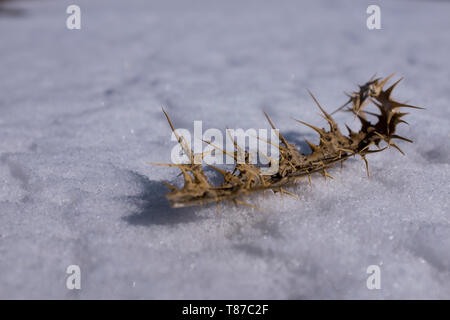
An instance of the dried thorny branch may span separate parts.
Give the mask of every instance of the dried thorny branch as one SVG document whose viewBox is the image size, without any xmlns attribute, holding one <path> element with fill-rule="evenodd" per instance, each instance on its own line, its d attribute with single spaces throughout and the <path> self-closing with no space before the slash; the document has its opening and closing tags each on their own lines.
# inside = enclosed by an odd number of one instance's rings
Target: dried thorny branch
<svg viewBox="0 0 450 320">
<path fill-rule="evenodd" d="M 413 141 L 396 134 L 397 124 L 406 122 L 402 119 L 407 113 L 398 112 L 400 108 L 421 108 L 398 102 L 391 97 L 392 92 L 401 79 L 384 91 L 384 87 L 393 74 L 383 79 L 372 77 L 366 84 L 359 86 L 360 90 L 349 95 L 349 101 L 334 112 L 344 109 L 349 103 L 353 106 L 346 111 L 352 112 L 361 122 L 361 129 L 357 132 L 353 132 L 347 125 L 348 135 L 343 135 L 331 114 L 327 113 L 310 91 L 312 98 L 328 123 L 329 129 L 320 128 L 302 121 L 296 120 L 316 131 L 320 137 L 320 143 L 316 145 L 306 140 L 312 151 L 310 154 L 303 154 L 280 133 L 278 137 L 280 141 L 279 147 L 278 173 L 271 175 L 261 175 L 261 168 L 247 161 L 243 163 L 235 163 L 234 171 L 226 171 L 211 165 L 208 165 L 222 175 L 224 182 L 220 185 L 214 185 L 209 182 L 204 172 L 201 164 L 194 164 L 194 154 L 182 137 L 175 134 L 184 151 L 191 160 L 190 164 L 157 164 L 161 165 L 179 168 L 184 178 L 184 185 L 181 189 L 164 181 L 170 191 L 166 196 L 172 207 L 181 207 L 199 205 L 214 202 L 228 201 L 257 208 L 239 199 L 252 192 L 270 190 L 295 196 L 282 188 L 293 184 L 297 179 L 308 178 L 311 182 L 311 175 L 316 172 L 326 177 L 331 177 L 326 170 L 331 167 L 346 160 L 352 156 L 359 155 L 365 163 L 368 176 L 369 170 L 366 155 L 382 151 L 391 146 L 404 154 L 400 148 L 393 140 Z M 376 114 L 363 110 L 371 101 L 380 111 Z M 236 162 L 239 147 L 234 141 L 235 153 L 230 154 Z M 374 124 L 367 120 L 366 113 L 375 116 L 377 120 Z M 175 130 L 167 113 L 163 110 L 173 132 Z M 270 125 L 275 130 L 275 126 L 267 114 L 265 115 Z M 379 146 L 383 141 L 388 145 L 383 148 Z M 249 159 L 249 153 L 245 150 L 245 159 Z M 377 149 L 370 148 L 375 145 Z"/>
</svg>

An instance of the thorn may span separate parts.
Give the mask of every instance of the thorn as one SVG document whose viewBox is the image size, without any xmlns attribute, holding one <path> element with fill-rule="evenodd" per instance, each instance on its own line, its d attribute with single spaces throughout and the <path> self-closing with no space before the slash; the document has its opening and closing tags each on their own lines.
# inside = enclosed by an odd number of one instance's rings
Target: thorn
<svg viewBox="0 0 450 320">
<path fill-rule="evenodd" d="M 369 142 L 366 146 L 359 151 L 359 153 L 363 152 L 371 146 L 373 142 Z"/>
<path fill-rule="evenodd" d="M 377 150 L 367 150 L 363 153 L 365 154 L 369 154 L 376 153 L 383 151 L 389 147 L 385 147 Z"/>
<path fill-rule="evenodd" d="M 183 167 L 180 167 L 180 169 L 182 172 L 185 184 L 185 186 L 193 183 L 193 179 L 186 171 Z"/>
<path fill-rule="evenodd" d="M 267 120 L 272 128 L 272 129 L 276 130 L 276 127 L 275 126 L 269 117 L 266 112 L 263 112 Z M 288 142 L 287 141 L 278 130 L 278 136 L 280 140 L 284 143 L 286 147 L 288 146 Z"/>
<path fill-rule="evenodd" d="M 371 115 L 377 117 L 381 116 L 380 115 L 372 112 L 366 111 L 363 112 L 366 114 Z"/>
<path fill-rule="evenodd" d="M 370 174 L 369 169 L 368 162 L 365 156 L 363 154 L 361 157 L 365 163 L 367 175 L 368 178 L 370 178 Z"/>
<path fill-rule="evenodd" d="M 276 163 L 280 161 L 276 160 L 273 158 L 265 154 L 264 152 L 260 151 L 258 152 L 260 153 L 271 163 Z"/>
<path fill-rule="evenodd" d="M 325 111 L 314 96 L 311 92 L 312 91 L 307 90 L 310 95 L 319 108 L 325 116 L 328 119 L 332 120 L 331 116 Z"/>
<path fill-rule="evenodd" d="M 179 144 L 180 144 L 182 148 L 191 161 L 191 163 L 194 163 L 194 157 L 191 150 L 189 149 L 187 144 L 185 140 L 184 142 L 184 137 L 180 137 L 176 132 L 170 118 L 164 109 L 163 107 L 162 110 L 169 124 L 172 131 L 175 135 Z"/>
<path fill-rule="evenodd" d="M 334 179 L 334 177 L 328 173 L 324 168 L 323 170 L 323 174 L 326 182 L 326 177 L 328 177 L 332 179 Z"/>
<path fill-rule="evenodd" d="M 237 199 L 234 199 L 235 203 L 250 207 L 254 209 L 260 210 L 264 210 L 261 208 L 253 205 Z"/>
<path fill-rule="evenodd" d="M 284 193 L 293 197 L 297 199 L 299 199 L 299 197 L 297 195 L 290 192 L 282 188 L 280 188 L 280 192 L 281 194 Z"/>
<path fill-rule="evenodd" d="M 304 139 L 304 140 L 311 149 L 313 151 L 314 151 L 319 147 L 315 145 L 308 140 L 306 139 Z"/>
<path fill-rule="evenodd" d="M 386 139 L 385 136 L 384 136 L 376 131 L 373 132 L 382 139 L 385 140 Z"/>
<path fill-rule="evenodd" d="M 175 191 L 179 189 L 173 185 L 172 185 L 165 181 L 160 181 L 170 189 L 172 190 L 170 191 Z"/>
<path fill-rule="evenodd" d="M 394 73 L 391 74 L 381 81 L 379 85 L 380 85 L 381 88 L 385 87 L 384 86 L 390 79 L 391 78 L 396 74 Z"/>
<path fill-rule="evenodd" d="M 405 154 L 400 148 L 398 145 L 392 142 L 389 144 L 391 145 L 395 148 L 403 155 L 405 155 Z"/>
<path fill-rule="evenodd" d="M 346 123 L 345 126 L 348 131 L 350 136 L 354 134 L 354 133 Z"/>
<path fill-rule="evenodd" d="M 336 150 L 343 151 L 347 153 L 349 153 L 353 154 L 356 153 L 352 150 L 344 148 L 336 148 Z"/>
<path fill-rule="evenodd" d="M 147 164 L 159 166 L 172 167 L 179 167 L 183 165 L 184 164 L 175 164 L 159 163 L 152 163 L 150 162 Z"/>
<path fill-rule="evenodd" d="M 204 142 L 212 146 L 220 151 L 224 154 L 228 155 L 234 159 L 235 161 L 237 160 L 236 156 L 237 155 L 231 154 L 228 152 L 215 145 L 209 141 L 201 139 Z"/>
<path fill-rule="evenodd" d="M 300 120 L 294 119 L 296 121 L 302 124 L 311 128 L 317 132 L 321 135 L 322 135 L 326 132 L 322 129 L 317 128 L 319 127 L 314 126 Z"/>
<path fill-rule="evenodd" d="M 233 144 L 238 151 L 242 151 L 243 150 L 237 143 L 234 138 L 231 134 L 228 128 L 226 128 L 226 131 L 230 139 L 233 143 Z"/>
<path fill-rule="evenodd" d="M 212 165 L 207 164 L 207 166 L 208 166 L 220 173 L 225 179 L 225 176 L 227 172 L 219 168 Z"/>
<path fill-rule="evenodd" d="M 388 99 L 390 99 L 391 95 L 391 94 L 393 90 L 400 81 L 403 80 L 403 77 L 398 80 L 385 91 L 385 94 Z"/>
<path fill-rule="evenodd" d="M 248 135 L 262 141 L 267 142 L 265 143 L 270 144 L 276 147 L 280 150 L 280 146 L 276 144 L 261 137 L 252 135 Z"/>
<path fill-rule="evenodd" d="M 422 107 L 414 106 L 406 104 L 398 103 L 397 102 L 397 107 L 403 107 L 417 109 L 423 110 L 426 108 Z"/>
<path fill-rule="evenodd" d="M 346 93 L 346 96 L 347 94 L 350 98 L 347 102 L 332 112 L 330 115 L 332 115 L 346 107 L 348 104 L 352 102 L 352 96 L 351 96 Z"/>
<path fill-rule="evenodd" d="M 361 116 L 362 115 L 357 114 L 356 116 L 360 121 L 363 127 L 367 127 L 371 126 L 371 123 Z"/>
<path fill-rule="evenodd" d="M 409 143 L 413 143 L 413 141 L 409 139 L 396 135 L 392 135 L 391 138 L 394 138 L 409 142 Z"/>
</svg>

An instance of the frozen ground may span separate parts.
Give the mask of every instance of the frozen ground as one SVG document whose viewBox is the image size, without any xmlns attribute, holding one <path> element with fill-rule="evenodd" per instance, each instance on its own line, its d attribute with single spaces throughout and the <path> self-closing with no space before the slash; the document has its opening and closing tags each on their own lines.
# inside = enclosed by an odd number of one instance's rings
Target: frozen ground
<svg viewBox="0 0 450 320">
<path fill-rule="evenodd" d="M 450 1 L 380 1 L 383 30 L 369 31 L 365 25 L 367 1 L 107 1 L 32 1 L 0 1 L 0 298 L 374 298 L 450 298 L 449 130 L 450 28 Z M 293 122 L 291 117 L 323 125 L 305 89 L 310 88 L 329 111 L 345 101 L 342 91 L 351 91 L 375 72 L 383 76 L 395 71 L 406 78 L 399 86 L 395 97 L 428 108 L 423 111 L 413 110 L 400 132 L 416 143 L 399 143 L 406 156 L 392 150 L 370 156 L 372 179 L 367 179 L 362 160 L 349 160 L 342 171 L 332 170 L 335 180 L 326 182 L 320 177 L 314 177 L 312 188 L 303 183 L 291 191 L 298 193 L 302 200 L 274 196 L 252 198 L 252 202 L 264 208 L 261 213 L 244 207 L 224 206 L 218 216 L 214 208 L 169 209 L 160 180 L 177 181 L 177 170 L 149 166 L 147 162 L 170 162 L 170 130 L 160 110 L 163 105 L 172 116 L 176 126 L 192 129 L 193 120 L 203 120 L 206 127 L 266 128 L 261 109 L 266 110 L 281 129 L 294 141 L 307 137 L 317 141 L 312 131 Z M 66 7 L 75 2 L 82 8 L 82 30 L 72 31 L 65 29 Z M 79 264 L 82 274 L 82 290 L 69 292 L 65 286 L 67 265 Z M 381 265 L 381 290 L 366 289 L 366 267 L 373 264 Z M 357 126 L 347 114 L 340 114 L 336 119 Z"/>
</svg>

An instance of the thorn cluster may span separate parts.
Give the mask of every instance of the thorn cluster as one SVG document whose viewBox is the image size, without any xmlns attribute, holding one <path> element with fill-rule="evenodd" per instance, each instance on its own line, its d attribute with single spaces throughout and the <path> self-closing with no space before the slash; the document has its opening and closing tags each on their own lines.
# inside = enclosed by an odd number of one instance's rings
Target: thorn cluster
<svg viewBox="0 0 450 320">
<path fill-rule="evenodd" d="M 261 175 L 261 168 L 249 162 L 250 154 L 244 149 L 245 163 L 236 163 L 233 171 L 226 171 L 211 165 L 208 165 L 223 176 L 223 184 L 214 186 L 207 178 L 201 164 L 194 164 L 194 158 L 198 156 L 203 158 L 205 154 L 195 155 L 184 139 L 177 134 L 167 113 L 163 110 L 169 124 L 183 150 L 191 160 L 189 164 L 155 164 L 159 165 L 179 168 L 184 178 L 184 186 L 179 188 L 166 182 L 163 183 L 171 190 L 166 195 L 172 207 L 182 207 L 207 204 L 213 202 L 230 201 L 255 208 L 258 208 L 239 199 L 252 192 L 269 190 L 295 196 L 283 188 L 295 183 L 299 179 L 307 178 L 311 183 L 311 175 L 315 173 L 322 174 L 324 178 L 332 177 L 326 170 L 338 163 L 342 164 L 345 160 L 352 156 L 359 155 L 365 163 L 368 177 L 369 171 L 366 155 L 382 151 L 391 146 L 404 153 L 393 140 L 413 141 L 396 134 L 397 124 L 406 122 L 402 119 L 407 113 L 398 112 L 400 108 L 422 108 L 398 102 L 391 97 L 393 90 L 402 79 L 400 79 L 384 91 L 385 85 L 394 74 L 383 79 L 372 77 L 367 83 L 359 87 L 359 92 L 353 92 L 346 104 L 339 108 L 331 114 L 327 113 L 310 91 L 309 93 L 329 125 L 328 129 L 318 127 L 299 120 L 294 120 L 315 130 L 321 136 L 318 146 L 306 140 L 312 151 L 309 155 L 300 153 L 294 144 L 289 143 L 283 135 L 279 132 L 279 159 L 268 158 L 270 162 L 277 161 L 279 169 L 277 173 L 270 175 Z M 353 132 L 347 125 L 348 135 L 343 134 L 332 117 L 334 113 L 345 108 L 350 102 L 352 107 L 345 110 L 353 113 L 361 123 L 361 129 L 357 132 Z M 379 109 L 379 113 L 365 112 L 364 108 L 371 102 Z M 233 154 L 227 153 L 237 161 L 238 151 L 243 151 L 233 139 L 235 150 Z M 275 130 L 275 125 L 266 113 L 264 114 L 271 127 Z M 367 113 L 377 118 L 375 123 L 370 122 L 367 118 Z M 379 145 L 383 142 L 387 145 L 383 148 Z M 212 143 L 204 141 L 218 149 Z M 378 148 L 370 149 L 371 145 Z"/>
</svg>

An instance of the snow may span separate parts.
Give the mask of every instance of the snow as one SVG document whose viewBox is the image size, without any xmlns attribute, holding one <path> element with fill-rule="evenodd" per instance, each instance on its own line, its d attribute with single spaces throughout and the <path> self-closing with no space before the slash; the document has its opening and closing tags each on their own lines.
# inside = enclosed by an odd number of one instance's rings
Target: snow
<svg viewBox="0 0 450 320">
<path fill-rule="evenodd" d="M 450 75 L 449 1 L 378 1 L 381 8 L 382 30 L 367 30 L 367 1 L 159 1 L 77 0 L 82 12 L 82 30 L 68 30 L 65 25 L 67 7 L 72 1 L 41 0 L 0 2 L 0 211 L 0 298 L 90 299 L 95 298 L 207 299 L 252 298 L 278 299 L 317 298 L 361 299 L 410 298 L 450 298 L 449 133 L 450 118 L 448 82 Z M 268 112 L 279 128 L 293 141 L 318 140 L 311 129 L 297 125 L 291 117 L 324 126 L 305 88 L 309 88 L 329 111 L 346 101 L 342 92 L 354 90 L 376 72 L 383 77 L 393 72 L 404 77 L 394 97 L 428 109 L 411 111 L 399 133 L 414 140 L 414 144 L 399 142 L 406 156 L 393 149 L 369 156 L 371 176 L 368 180 L 362 160 L 348 160 L 342 170 L 332 169 L 333 181 L 314 176 L 312 186 L 302 182 L 289 191 L 299 194 L 300 200 L 276 195 L 255 195 L 249 200 L 265 210 L 222 205 L 218 214 L 215 207 L 171 209 L 163 195 L 167 190 L 159 181 L 181 182 L 176 169 L 149 166 L 149 162 L 170 162 L 170 129 L 160 109 L 168 110 L 176 127 L 193 130 L 193 120 L 202 120 L 205 128 L 268 128 L 261 110 Z M 66 289 L 66 268 L 73 264 L 81 266 L 81 290 Z M 381 266 L 381 290 L 366 289 L 366 268 L 371 265 Z M 359 126 L 347 113 L 337 114 L 338 123 Z"/>
</svg>

